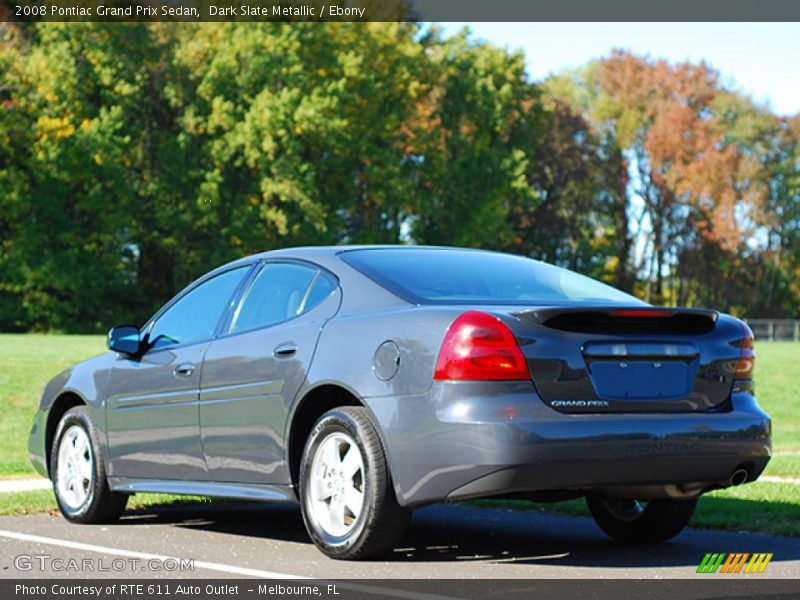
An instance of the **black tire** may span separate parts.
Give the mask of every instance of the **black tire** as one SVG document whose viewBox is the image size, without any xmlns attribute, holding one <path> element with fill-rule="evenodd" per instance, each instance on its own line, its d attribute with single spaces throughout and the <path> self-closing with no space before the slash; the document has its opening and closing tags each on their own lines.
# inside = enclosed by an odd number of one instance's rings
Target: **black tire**
<svg viewBox="0 0 800 600">
<path fill-rule="evenodd" d="M 300 497 L 304 522 L 309 535 L 317 547 L 330 558 L 348 560 L 366 559 L 380 556 L 391 551 L 403 537 L 408 527 L 412 510 L 400 506 L 397 501 L 383 447 L 376 429 L 367 410 L 360 407 L 343 407 L 328 411 L 317 422 L 307 440 L 300 468 Z M 351 525 L 352 529 L 345 534 L 337 537 L 328 533 L 314 516 L 313 502 L 309 488 L 312 480 L 311 470 L 314 457 L 321 443 L 334 433 L 344 433 L 354 441 L 360 450 L 364 468 L 363 485 L 364 502 L 361 512 Z"/>
<path fill-rule="evenodd" d="M 108 485 L 105 466 L 98 434 L 90 416 L 88 408 L 84 406 L 72 407 L 65 413 L 58 425 L 50 452 L 50 477 L 53 482 L 54 492 L 60 511 L 67 520 L 78 523 L 105 523 L 117 520 L 123 514 L 129 495 L 110 491 Z M 87 433 L 92 461 L 92 476 L 86 485 L 87 493 L 85 500 L 78 506 L 72 506 L 60 495 L 58 483 L 59 469 L 65 467 L 59 464 L 59 451 L 64 436 L 74 425 Z"/>
<path fill-rule="evenodd" d="M 659 542 L 667 540 L 679 534 L 688 524 L 695 510 L 697 499 L 680 500 L 672 499 L 657 499 L 648 501 L 642 505 L 634 500 L 609 499 L 601 497 L 587 497 L 588 507 L 596 523 L 609 537 L 622 542 Z"/>
</svg>

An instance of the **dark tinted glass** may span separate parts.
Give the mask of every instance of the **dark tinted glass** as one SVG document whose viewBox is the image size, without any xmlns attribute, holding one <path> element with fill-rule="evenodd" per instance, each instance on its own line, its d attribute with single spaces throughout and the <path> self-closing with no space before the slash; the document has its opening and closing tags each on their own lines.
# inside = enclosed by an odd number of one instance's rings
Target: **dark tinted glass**
<svg viewBox="0 0 800 600">
<path fill-rule="evenodd" d="M 151 346 L 159 347 L 179 343 L 189 343 L 211 338 L 214 334 L 216 326 L 223 312 L 228 306 L 237 287 L 250 267 L 248 266 L 235 269 L 216 276 L 197 287 L 182 297 L 155 322 L 149 336 Z"/>
<path fill-rule="evenodd" d="M 415 302 L 442 303 L 537 304 L 558 303 L 610 303 L 643 304 L 640 300 L 593 279 L 548 264 L 517 256 L 500 253 L 462 250 L 410 248 L 370 249 L 345 252 L 341 255 L 344 260 L 402 297 Z"/>
<path fill-rule="evenodd" d="M 316 272 L 314 268 L 288 263 L 271 263 L 263 267 L 249 289 L 232 327 L 232 331 L 243 331 L 266 326 L 293 318 L 302 312 L 307 290 Z"/>
</svg>

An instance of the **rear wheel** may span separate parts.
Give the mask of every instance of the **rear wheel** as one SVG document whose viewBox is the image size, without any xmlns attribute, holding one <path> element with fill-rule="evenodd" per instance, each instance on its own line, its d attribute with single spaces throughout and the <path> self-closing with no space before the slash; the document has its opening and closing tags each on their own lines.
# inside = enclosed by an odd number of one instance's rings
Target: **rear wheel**
<svg viewBox="0 0 800 600">
<path fill-rule="evenodd" d="M 106 478 L 105 465 L 101 454 L 98 435 L 87 408 L 79 405 L 67 411 L 60 421 L 54 437 L 54 442 L 51 450 L 50 469 L 56 498 L 60 511 L 70 521 L 81 523 L 98 523 L 116 520 L 124 511 L 129 496 L 110 491 Z"/>
<path fill-rule="evenodd" d="M 616 540 L 626 542 L 660 542 L 676 536 L 687 526 L 694 512 L 697 502 L 697 498 L 686 500 L 662 499 L 643 501 L 628 499 L 614 499 L 599 497 L 587 497 L 587 504 L 596 523 L 608 536 Z"/>
<path fill-rule="evenodd" d="M 397 503 L 384 451 L 375 427 L 366 409 L 358 407 L 343 407 L 326 412 L 318 421 L 308 438 L 301 464 L 300 479 L 301 504 L 305 526 L 310 536 L 319 549 L 329 557 L 339 559 L 361 559 L 379 556 L 390 551 L 402 538 L 407 528 L 411 512 Z"/>
</svg>

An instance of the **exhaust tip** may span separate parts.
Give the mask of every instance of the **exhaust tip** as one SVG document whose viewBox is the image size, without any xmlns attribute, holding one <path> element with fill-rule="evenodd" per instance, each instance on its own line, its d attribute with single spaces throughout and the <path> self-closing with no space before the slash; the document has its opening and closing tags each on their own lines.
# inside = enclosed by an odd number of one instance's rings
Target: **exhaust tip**
<svg viewBox="0 0 800 600">
<path fill-rule="evenodd" d="M 742 468 L 738 468 L 731 475 L 729 481 L 731 486 L 736 486 L 741 485 L 747 482 L 749 477 L 749 474 L 747 470 Z"/>
</svg>

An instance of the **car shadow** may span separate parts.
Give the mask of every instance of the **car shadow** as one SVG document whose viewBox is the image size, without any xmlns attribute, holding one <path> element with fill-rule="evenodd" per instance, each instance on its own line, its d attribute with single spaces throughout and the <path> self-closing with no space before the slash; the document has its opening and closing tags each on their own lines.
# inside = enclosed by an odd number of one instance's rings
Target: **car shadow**
<svg viewBox="0 0 800 600">
<path fill-rule="evenodd" d="M 391 554 L 380 559 L 385 562 L 453 562 L 478 561 L 496 563 L 612 568 L 695 566 L 707 552 L 772 552 L 774 562 L 800 559 L 800 545 L 796 538 L 766 536 L 733 531 L 688 529 L 669 542 L 658 544 L 623 544 L 608 539 L 589 518 L 562 515 L 538 510 L 525 511 L 440 504 L 416 510 L 407 536 Z M 162 523 L 177 527 L 243 536 L 310 544 L 298 507 L 290 504 L 264 504 L 245 502 L 211 502 L 147 507 L 128 511 L 122 522 L 127 525 Z M 744 500 L 709 498 L 713 502 L 737 503 L 726 510 L 758 517 L 759 511 L 770 511 L 765 503 Z"/>
</svg>

